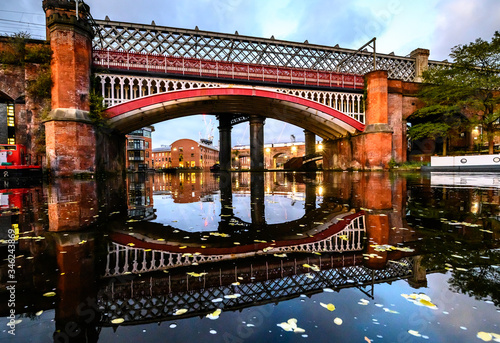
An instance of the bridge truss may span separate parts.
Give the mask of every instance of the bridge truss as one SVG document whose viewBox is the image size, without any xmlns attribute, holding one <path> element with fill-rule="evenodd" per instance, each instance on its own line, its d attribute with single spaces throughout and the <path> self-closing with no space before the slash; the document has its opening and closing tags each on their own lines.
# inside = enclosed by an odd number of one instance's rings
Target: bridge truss
<svg viewBox="0 0 500 343">
<path fill-rule="evenodd" d="M 326 269 L 310 273 L 302 264 L 295 261 L 287 265 L 283 262 L 274 268 L 267 265 L 259 269 L 251 266 L 249 270 L 238 270 L 235 266 L 234 273 L 224 274 L 219 270 L 197 278 L 164 276 L 120 283 L 113 280 L 98 293 L 98 304 L 105 315 L 101 317 L 101 326 L 111 326 L 111 319 L 123 317 L 125 325 L 178 319 L 184 317 L 202 316 L 215 310 L 232 311 L 248 307 L 290 299 L 303 295 L 311 295 L 322 291 L 326 288 L 334 290 L 355 286 L 368 296 L 373 298 L 373 286 L 378 283 L 394 281 L 412 276 L 413 258 L 404 258 L 396 263 L 391 263 L 383 270 L 372 270 L 362 265 L 362 255 L 350 255 L 324 258 L 322 264 L 320 259 L 319 265 Z M 180 316 L 173 315 L 179 309 L 188 309 L 187 313 Z M 250 282 L 235 283 L 239 278 Z"/>
<path fill-rule="evenodd" d="M 129 53 L 136 57 L 141 55 L 160 56 L 167 56 L 206 61 L 237 63 L 278 67 L 302 69 L 312 71 L 336 71 L 356 75 L 363 75 L 373 70 L 373 55 L 367 51 L 357 51 L 349 49 L 311 44 L 307 42 L 301 43 L 279 40 L 272 38 L 268 39 L 232 34 L 157 26 L 118 22 L 107 20 L 96 20 L 99 35 L 94 39 L 93 45 L 95 50 Z M 391 54 L 376 54 L 376 64 L 378 69 L 387 70 L 390 78 L 408 81 L 414 81 L 416 74 L 416 63 L 415 58 L 398 56 Z"/>
</svg>

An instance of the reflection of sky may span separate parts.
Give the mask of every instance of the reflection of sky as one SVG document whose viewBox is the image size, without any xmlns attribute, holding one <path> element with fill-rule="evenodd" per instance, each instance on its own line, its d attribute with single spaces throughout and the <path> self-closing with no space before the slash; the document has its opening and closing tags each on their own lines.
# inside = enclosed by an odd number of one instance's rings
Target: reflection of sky
<svg viewBox="0 0 500 343">
<path fill-rule="evenodd" d="M 153 222 L 169 225 L 185 231 L 193 232 L 216 231 L 220 221 L 221 209 L 220 194 L 214 194 L 213 201 L 186 203 L 175 203 L 171 195 L 153 195 L 157 218 Z M 305 202 L 303 193 L 290 193 L 289 195 L 277 194 L 266 194 L 264 203 L 266 223 L 271 224 L 284 223 L 302 218 L 304 215 Z M 251 201 L 250 194 L 233 193 L 233 212 L 236 217 L 246 222 L 251 223 Z"/>
</svg>

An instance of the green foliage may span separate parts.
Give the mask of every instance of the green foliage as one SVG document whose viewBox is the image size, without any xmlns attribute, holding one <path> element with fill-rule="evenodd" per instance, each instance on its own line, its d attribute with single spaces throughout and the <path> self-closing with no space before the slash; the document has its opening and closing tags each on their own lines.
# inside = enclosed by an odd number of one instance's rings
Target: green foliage
<svg viewBox="0 0 500 343">
<path fill-rule="evenodd" d="M 8 41 L 4 48 L 0 53 L 0 64 L 6 64 L 20 66 L 24 66 L 26 62 L 31 63 L 35 63 L 45 65 L 49 65 L 50 63 L 52 53 L 49 45 L 37 43 L 35 44 L 31 44 L 27 41 L 30 39 L 30 34 L 26 32 L 20 32 L 14 34 L 8 38 Z"/>
<path fill-rule="evenodd" d="M 106 106 L 104 104 L 104 98 L 99 94 L 93 91 L 92 90 L 90 94 L 89 105 L 90 107 L 89 116 L 95 126 L 99 128 L 103 128 L 107 127 L 106 122 L 107 118 L 105 115 Z"/>
<path fill-rule="evenodd" d="M 487 134 L 490 145 L 491 154 L 493 149 L 493 136 L 500 128 L 500 66 L 500 33 L 496 31 L 490 43 L 479 39 L 466 45 L 458 45 L 453 48 L 450 55 L 453 59 L 453 63 L 442 67 L 429 69 L 423 73 L 424 84 L 418 96 L 424 102 L 425 106 L 410 116 L 409 120 L 412 124 L 409 134 L 412 139 L 444 137 L 448 138 L 472 126 L 480 125 Z"/>
<path fill-rule="evenodd" d="M 52 85 L 51 72 L 50 68 L 41 67 L 39 72 L 36 78 L 28 81 L 27 87 L 26 89 L 28 94 L 35 99 L 39 100 L 42 99 L 50 99 L 51 95 L 51 89 Z"/>
</svg>

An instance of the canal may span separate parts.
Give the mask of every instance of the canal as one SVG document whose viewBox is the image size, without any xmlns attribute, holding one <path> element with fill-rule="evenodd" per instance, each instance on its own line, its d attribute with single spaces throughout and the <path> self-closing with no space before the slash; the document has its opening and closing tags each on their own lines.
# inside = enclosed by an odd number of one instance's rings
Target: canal
<svg viewBox="0 0 500 343">
<path fill-rule="evenodd" d="M 214 174 L 197 172 L 170 174 L 128 174 L 126 180 L 112 179 L 105 181 L 61 179 L 49 184 L 30 185 L 5 183 L 1 189 L 0 274 L 0 342 L 427 342 L 463 342 L 500 341 L 500 179 L 499 175 L 341 172 L 294 173 L 283 172 Z"/>
</svg>

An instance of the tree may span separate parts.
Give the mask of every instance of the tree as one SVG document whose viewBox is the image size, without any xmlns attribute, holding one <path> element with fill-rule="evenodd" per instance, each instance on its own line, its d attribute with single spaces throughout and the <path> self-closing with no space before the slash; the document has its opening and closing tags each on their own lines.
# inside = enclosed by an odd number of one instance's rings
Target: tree
<svg viewBox="0 0 500 343">
<path fill-rule="evenodd" d="M 446 139 L 451 137 L 468 126 L 481 126 L 486 135 L 490 154 L 494 153 L 494 136 L 500 129 L 500 34 L 497 30 L 490 42 L 478 39 L 466 45 L 460 45 L 453 47 L 449 56 L 453 59 L 453 63 L 429 69 L 423 73 L 424 82 L 418 96 L 424 102 L 424 107 L 416 111 L 409 119 L 414 125 L 408 130 L 411 139 L 444 137 L 443 150 L 446 151 Z M 465 116 L 468 120 L 464 120 Z"/>
</svg>

